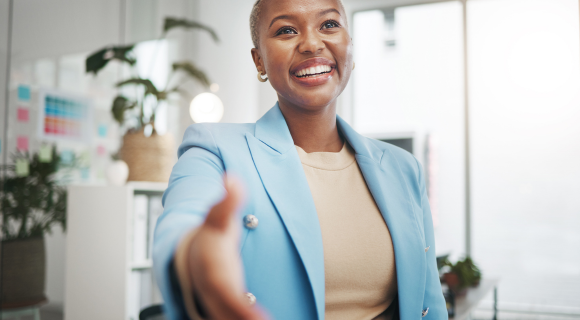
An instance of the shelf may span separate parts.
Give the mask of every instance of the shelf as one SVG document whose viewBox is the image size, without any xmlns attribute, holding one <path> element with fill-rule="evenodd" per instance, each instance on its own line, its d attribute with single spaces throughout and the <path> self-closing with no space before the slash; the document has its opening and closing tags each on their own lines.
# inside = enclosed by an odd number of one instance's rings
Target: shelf
<svg viewBox="0 0 580 320">
<path fill-rule="evenodd" d="M 130 264 L 131 270 L 137 270 L 148 269 L 152 268 L 153 265 L 152 260 L 144 260 L 146 261 L 134 262 L 133 262 Z"/>
<path fill-rule="evenodd" d="M 167 189 L 168 185 L 167 183 L 159 182 L 154 182 L 136 181 L 132 181 L 127 183 L 127 186 L 131 187 L 134 191 L 139 192 L 163 192 Z"/>
</svg>

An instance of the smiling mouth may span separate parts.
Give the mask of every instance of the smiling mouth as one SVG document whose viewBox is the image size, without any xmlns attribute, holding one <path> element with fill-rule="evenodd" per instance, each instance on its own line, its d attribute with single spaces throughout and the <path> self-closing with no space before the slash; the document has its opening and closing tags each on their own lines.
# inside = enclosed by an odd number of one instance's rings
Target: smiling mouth
<svg viewBox="0 0 580 320">
<path fill-rule="evenodd" d="M 308 67 L 300 70 L 294 73 L 295 76 L 299 78 L 307 78 L 314 77 L 330 73 L 332 71 L 332 67 L 329 65 L 317 65 L 319 66 Z"/>
</svg>

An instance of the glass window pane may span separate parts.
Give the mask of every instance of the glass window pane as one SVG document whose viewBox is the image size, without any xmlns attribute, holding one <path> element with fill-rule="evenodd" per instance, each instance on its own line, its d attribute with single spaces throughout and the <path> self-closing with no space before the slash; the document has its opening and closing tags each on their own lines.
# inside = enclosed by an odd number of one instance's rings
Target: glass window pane
<svg viewBox="0 0 580 320">
<path fill-rule="evenodd" d="M 469 0 L 468 5 L 470 67 L 472 172 L 473 184 L 473 255 L 486 274 L 501 275 L 499 290 L 500 308 L 516 310 L 568 312 L 580 313 L 580 94 L 579 9 L 577 0 Z"/>
<path fill-rule="evenodd" d="M 353 76 L 354 93 L 353 106 L 354 125 L 360 133 L 379 138 L 413 138 L 413 153 L 426 167 L 430 198 L 434 219 L 438 254 L 451 253 L 455 258 L 464 254 L 464 112 L 462 7 L 458 1 L 442 3 L 358 12 L 354 14 L 353 25 L 354 57 L 356 65 Z"/>
</svg>

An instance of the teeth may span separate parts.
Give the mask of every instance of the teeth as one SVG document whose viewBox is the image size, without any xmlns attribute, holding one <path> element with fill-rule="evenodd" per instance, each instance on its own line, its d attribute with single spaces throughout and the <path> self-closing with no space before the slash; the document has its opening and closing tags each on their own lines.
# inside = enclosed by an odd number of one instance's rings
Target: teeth
<svg viewBox="0 0 580 320">
<path fill-rule="evenodd" d="M 305 77 L 314 75 L 324 73 L 330 72 L 332 69 L 330 66 L 326 65 L 321 65 L 313 67 L 307 68 L 302 69 L 295 73 L 297 77 Z"/>
</svg>

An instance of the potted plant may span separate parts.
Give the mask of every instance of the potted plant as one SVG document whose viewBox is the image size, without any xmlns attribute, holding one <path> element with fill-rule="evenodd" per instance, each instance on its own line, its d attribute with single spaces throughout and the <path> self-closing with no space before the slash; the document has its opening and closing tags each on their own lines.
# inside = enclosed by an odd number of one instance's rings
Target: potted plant
<svg viewBox="0 0 580 320">
<path fill-rule="evenodd" d="M 179 87 L 189 79 L 194 79 L 206 87 L 210 85 L 208 77 L 190 61 L 180 61 L 172 64 L 172 71 L 168 79 L 173 79 L 174 75 L 182 74 L 177 83 L 169 88 L 169 81 L 164 88 L 157 88 L 150 79 L 138 77 L 131 77 L 118 83 L 117 87 L 137 86 L 142 88 L 133 98 L 120 94 L 113 99 L 111 111 L 114 119 L 127 130 L 123 138 L 123 143 L 119 153 L 120 158 L 127 163 L 129 170 L 128 181 L 154 181 L 167 182 L 173 165 L 174 142 L 170 135 L 160 136 L 155 129 L 155 117 L 160 103 L 167 100 L 170 95 L 188 94 Z M 108 47 L 99 50 L 89 56 L 86 60 L 86 72 L 96 74 L 112 60 L 117 60 L 128 65 L 133 69 L 137 61 L 132 51 L 136 44 Z M 210 28 L 194 21 L 167 17 L 164 22 L 163 32 L 160 40 L 165 38 L 168 32 L 175 28 L 198 29 L 208 32 L 214 41 L 219 41 L 216 33 Z M 146 116 L 144 101 L 149 97 L 153 97 L 155 104 L 152 111 L 151 116 Z M 132 74 L 137 74 L 134 69 Z"/>
<path fill-rule="evenodd" d="M 448 285 L 449 289 L 453 291 L 455 295 L 463 295 L 467 292 L 467 288 L 471 287 L 478 286 L 481 279 L 481 272 L 477 266 L 474 263 L 470 257 L 467 257 L 463 260 L 458 261 L 454 264 L 447 259 L 446 258 L 443 265 L 447 267 L 447 271 L 443 275 L 443 282 Z"/>
<path fill-rule="evenodd" d="M 5 165 L 5 174 L 0 191 L 0 211 L 2 215 L 1 236 L 2 245 L 1 250 L 1 308 L 17 308 L 39 304 L 46 301 L 45 290 L 45 252 L 44 235 L 51 232 L 54 226 L 59 226 L 64 230 L 66 226 L 66 209 L 67 197 L 66 188 L 58 184 L 55 175 L 61 166 L 54 147 L 40 154 L 36 153 L 31 156 L 27 153 L 18 153 L 13 158 L 15 165 Z"/>
</svg>

